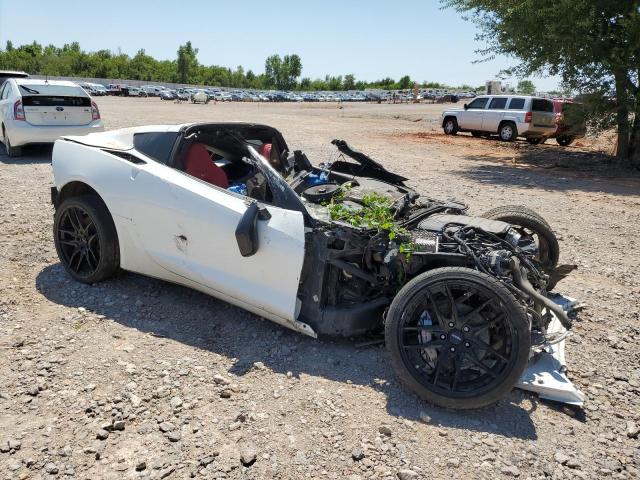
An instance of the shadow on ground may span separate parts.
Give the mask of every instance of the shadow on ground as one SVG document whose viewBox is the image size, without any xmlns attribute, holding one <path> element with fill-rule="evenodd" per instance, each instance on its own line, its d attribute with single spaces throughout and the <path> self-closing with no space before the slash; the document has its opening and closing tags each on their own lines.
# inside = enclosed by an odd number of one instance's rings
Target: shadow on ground
<svg viewBox="0 0 640 480">
<path fill-rule="evenodd" d="M 465 177 L 480 183 L 564 191 L 600 192 L 616 195 L 640 195 L 640 170 L 629 167 L 620 166 L 614 157 L 605 153 L 578 145 L 563 147 L 557 145 L 550 138 L 544 145 L 529 145 L 525 140 L 519 139 L 514 142 L 502 142 L 495 138 L 478 138 L 465 134 L 450 136 L 445 135 L 440 132 L 407 132 L 390 135 L 393 139 L 447 147 L 452 154 L 469 162 L 451 173 Z"/>
<path fill-rule="evenodd" d="M 526 156 L 517 157 L 517 162 L 497 162 L 495 157 L 483 155 L 470 155 L 463 158 L 479 164 L 454 171 L 451 173 L 485 185 L 498 185 L 561 191 L 565 192 L 574 191 L 609 194 L 623 196 L 635 196 L 640 195 L 640 175 L 631 171 L 615 169 L 609 162 L 591 170 L 580 167 L 573 168 L 568 164 L 557 163 L 546 165 L 522 159 Z M 561 162 L 564 157 L 560 157 L 556 161 Z M 608 165 L 609 171 L 605 171 Z"/>
<path fill-rule="evenodd" d="M 328 339 L 313 339 L 291 331 L 223 302 L 190 289 L 134 274 L 125 273 L 110 281 L 91 286 L 78 283 L 70 279 L 60 263 L 46 267 L 36 277 L 36 287 L 50 301 L 73 308 L 82 307 L 111 319 L 127 327 L 167 338 L 232 359 L 236 362 L 229 371 L 241 377 L 258 361 L 273 371 L 282 374 L 290 371 L 295 376 L 306 375 L 325 378 L 334 381 L 370 386 L 386 396 L 387 410 L 390 415 L 418 421 L 426 414 L 432 419 L 431 423 L 466 430 L 489 432 L 509 437 L 537 439 L 536 428 L 529 414 L 537 407 L 536 400 L 528 394 L 516 390 L 506 399 L 493 406 L 476 411 L 452 411 L 431 406 L 400 387 L 390 366 L 384 347 L 380 345 L 356 348 L 356 341 Z"/>
<path fill-rule="evenodd" d="M 6 150 L 3 144 L 0 148 L 0 164 L 22 165 L 51 163 L 53 145 L 36 145 L 23 147 L 22 155 L 18 157 L 10 157 L 6 154 Z"/>
</svg>

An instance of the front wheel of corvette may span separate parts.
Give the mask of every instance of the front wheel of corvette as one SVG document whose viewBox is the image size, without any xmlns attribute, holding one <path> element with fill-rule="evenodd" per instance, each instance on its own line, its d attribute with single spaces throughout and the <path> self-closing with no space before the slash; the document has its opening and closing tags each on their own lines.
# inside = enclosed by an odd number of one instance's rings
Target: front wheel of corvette
<svg viewBox="0 0 640 480">
<path fill-rule="evenodd" d="M 113 276 L 119 268 L 119 247 L 116 229 L 109 211 L 101 200 L 94 196 L 81 196 L 65 199 L 55 212 L 54 221 L 54 242 L 59 259 L 67 271 L 75 280 L 85 283 L 96 283 Z"/>
<path fill-rule="evenodd" d="M 465 409 L 479 408 L 494 403 L 503 397 L 514 387 L 527 365 L 531 344 L 529 320 L 523 309 L 506 287 L 493 277 L 472 269 L 457 267 L 445 267 L 426 272 L 414 278 L 399 291 L 389 309 L 385 324 L 385 339 L 393 368 L 401 383 L 430 403 L 446 408 Z"/>
</svg>

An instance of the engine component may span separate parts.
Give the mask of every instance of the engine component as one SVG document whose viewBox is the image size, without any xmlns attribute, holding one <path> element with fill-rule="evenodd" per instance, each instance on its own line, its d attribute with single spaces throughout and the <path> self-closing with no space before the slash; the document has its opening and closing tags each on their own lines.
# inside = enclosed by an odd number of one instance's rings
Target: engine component
<svg viewBox="0 0 640 480">
<path fill-rule="evenodd" d="M 420 252 L 425 252 L 434 253 L 438 252 L 439 244 L 439 239 L 438 235 L 428 231 L 422 230 L 414 230 L 412 239 L 415 251 Z"/>
<path fill-rule="evenodd" d="M 464 215 L 442 214 L 439 214 L 428 217 L 417 226 L 422 229 L 433 231 L 441 231 L 447 225 L 456 225 L 474 227 L 478 228 L 496 235 L 503 235 L 511 228 L 509 224 L 501 221 L 487 219 L 479 217 L 475 217 Z"/>
<path fill-rule="evenodd" d="M 326 183 L 328 184 L 315 185 L 308 188 L 303 191 L 302 194 L 305 199 L 313 203 L 319 203 L 324 201 L 328 201 L 336 195 L 340 189 L 339 185 L 332 183 Z"/>
</svg>

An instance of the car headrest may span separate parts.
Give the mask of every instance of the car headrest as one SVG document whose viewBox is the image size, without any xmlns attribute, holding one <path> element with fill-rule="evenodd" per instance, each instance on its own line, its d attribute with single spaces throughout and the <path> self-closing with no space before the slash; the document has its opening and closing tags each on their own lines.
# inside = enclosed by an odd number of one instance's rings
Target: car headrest
<svg viewBox="0 0 640 480">
<path fill-rule="evenodd" d="M 259 154 L 268 160 L 270 160 L 272 148 L 272 144 L 270 143 L 265 143 L 260 146 L 260 147 L 258 151 Z"/>
</svg>

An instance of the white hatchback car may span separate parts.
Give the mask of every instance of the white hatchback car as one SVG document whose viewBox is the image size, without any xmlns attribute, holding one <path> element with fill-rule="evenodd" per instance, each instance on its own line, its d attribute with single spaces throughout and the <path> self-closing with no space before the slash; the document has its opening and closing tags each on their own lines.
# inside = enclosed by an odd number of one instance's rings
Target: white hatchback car
<svg viewBox="0 0 640 480">
<path fill-rule="evenodd" d="M 459 131 L 470 132 L 475 136 L 491 134 L 498 134 L 502 141 L 513 141 L 518 137 L 525 137 L 529 143 L 536 144 L 555 133 L 557 128 L 553 104 L 551 100 L 542 98 L 518 95 L 477 96 L 473 101 L 464 105 L 464 109 L 447 109 L 442 114 L 442 124 L 445 134 L 454 135 Z"/>
<path fill-rule="evenodd" d="M 84 89 L 73 82 L 10 78 L 0 87 L 0 125 L 2 137 L 8 156 L 13 157 L 21 155 L 23 145 L 36 143 L 52 143 L 62 135 L 81 135 L 104 130 L 98 107 Z"/>
</svg>

